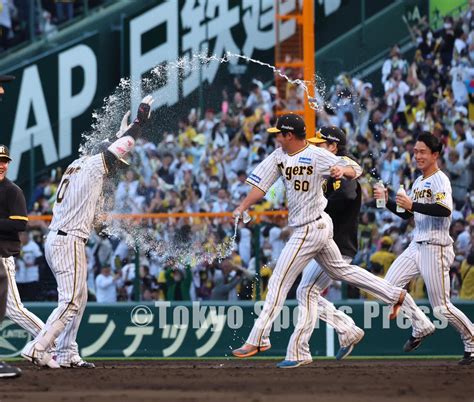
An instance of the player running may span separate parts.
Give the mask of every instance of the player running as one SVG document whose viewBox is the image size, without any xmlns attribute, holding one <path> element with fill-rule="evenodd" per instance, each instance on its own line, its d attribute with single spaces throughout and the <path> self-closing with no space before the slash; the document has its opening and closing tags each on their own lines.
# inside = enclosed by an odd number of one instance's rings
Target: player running
<svg viewBox="0 0 474 402">
<path fill-rule="evenodd" d="M 101 195 L 105 176 L 113 176 L 119 168 L 128 165 L 123 159 L 134 147 L 136 138 L 140 135 L 142 125 L 149 120 L 153 98 L 148 96 L 142 100 L 135 121 L 127 127 L 125 133 L 104 151 L 92 156 L 84 156 L 74 161 L 66 170 L 59 185 L 53 211 L 53 219 L 49 227 L 50 231 L 45 244 L 45 256 L 56 278 L 58 289 L 58 306 L 51 314 L 39 335 L 25 346 L 21 354 L 24 358 L 39 366 L 51 365 L 52 357 L 48 351 L 59 336 L 57 362 L 62 367 L 79 367 L 92 368 L 94 364 L 85 362 L 80 358 L 75 341 L 80 323 L 87 301 L 87 267 L 85 245 L 92 229 L 97 204 Z M 65 328 L 71 321 L 75 324 L 64 333 Z"/>
<path fill-rule="evenodd" d="M 241 217 L 243 212 L 262 198 L 274 182 L 281 176 L 285 185 L 288 203 L 289 226 L 295 228 L 292 235 L 281 253 L 269 282 L 267 295 L 263 309 L 255 323 L 246 343 L 240 348 L 233 351 L 234 356 L 243 358 L 252 356 L 271 347 L 269 337 L 272 324 L 280 312 L 287 294 L 297 277 L 314 257 L 331 279 L 341 279 L 370 293 L 387 304 L 393 305 L 393 310 L 390 318 L 395 318 L 403 303 L 403 308 L 414 319 L 422 319 L 425 325 L 432 324 L 417 307 L 410 295 L 400 288 L 394 287 L 387 282 L 358 267 L 346 263 L 333 239 L 333 225 L 331 219 L 324 211 L 328 200 L 323 196 L 322 184 L 326 175 L 340 180 L 343 176 L 354 178 L 361 173 L 360 167 L 354 168 L 348 162 L 323 149 L 312 146 L 306 141 L 306 128 L 303 119 L 295 114 L 287 114 L 280 117 L 275 128 L 267 129 L 271 133 L 275 133 L 277 142 L 280 146 L 255 168 L 246 181 L 254 187 L 233 213 L 237 217 Z M 300 311 L 299 319 L 312 320 L 315 313 L 307 311 Z M 296 350 L 296 361 L 303 361 L 303 356 Z"/>
<path fill-rule="evenodd" d="M 330 285 L 331 279 L 313 259 L 303 271 L 302 278 L 297 290 L 298 307 L 309 313 L 309 320 L 299 319 L 290 339 L 285 360 L 276 365 L 280 368 L 295 368 L 312 361 L 309 345 L 309 341 L 314 330 L 316 319 L 316 303 L 320 318 L 332 326 L 337 333 L 339 338 L 340 348 L 336 355 L 337 360 L 343 359 L 351 353 L 354 347 L 364 337 L 364 331 L 356 326 L 352 318 L 336 308 L 333 304 L 319 294 Z M 328 201 L 325 211 L 331 217 L 334 227 L 334 240 L 342 255 L 343 260 L 350 264 L 357 252 L 358 221 L 361 204 L 361 187 L 357 180 L 351 180 L 335 179 L 331 177 L 323 183 L 323 192 Z M 346 145 L 346 135 L 340 128 L 333 126 L 321 127 L 316 136 L 306 140 L 310 143 L 325 149 L 337 156 L 347 158 Z M 297 350 L 301 360 L 297 360 Z"/>
<path fill-rule="evenodd" d="M 453 203 L 451 185 L 449 179 L 438 167 L 437 161 L 442 150 L 442 145 L 437 138 L 428 132 L 423 132 L 418 138 L 414 148 L 414 154 L 417 167 L 423 174 L 414 181 L 410 196 L 397 194 L 395 202 L 388 198 L 388 190 L 383 191 L 377 187 L 373 190 L 376 198 L 386 197 L 387 203 L 387 209 L 404 219 L 408 219 L 414 216 L 415 222 L 415 227 L 412 241 L 406 250 L 394 261 L 385 278 L 389 282 L 399 286 L 404 286 L 413 278 L 421 275 L 425 283 L 430 303 L 434 310 L 446 318 L 451 325 L 460 333 L 464 344 L 464 355 L 458 364 L 465 365 L 471 365 L 474 359 L 474 329 L 473 324 L 466 315 L 452 304 L 450 300 L 450 282 L 449 271 L 454 258 L 453 241 L 449 234 Z M 434 332 L 434 328 L 430 331 L 419 329 L 414 322 L 412 335 L 405 345 L 404 350 L 408 352 L 418 348 L 425 337 L 429 336 Z M 406 210 L 402 213 L 396 212 L 397 204 Z"/>
</svg>

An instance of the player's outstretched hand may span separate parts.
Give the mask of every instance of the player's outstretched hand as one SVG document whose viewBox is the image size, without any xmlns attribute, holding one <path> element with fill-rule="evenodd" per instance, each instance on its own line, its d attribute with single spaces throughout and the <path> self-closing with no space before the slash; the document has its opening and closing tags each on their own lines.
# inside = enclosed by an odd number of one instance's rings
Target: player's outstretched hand
<svg viewBox="0 0 474 402">
<path fill-rule="evenodd" d="M 137 116 L 134 122 L 135 123 L 141 126 L 147 122 L 150 118 L 151 114 L 151 106 L 154 101 L 153 97 L 150 95 L 146 95 L 142 100 L 140 104 L 137 112 Z"/>
</svg>

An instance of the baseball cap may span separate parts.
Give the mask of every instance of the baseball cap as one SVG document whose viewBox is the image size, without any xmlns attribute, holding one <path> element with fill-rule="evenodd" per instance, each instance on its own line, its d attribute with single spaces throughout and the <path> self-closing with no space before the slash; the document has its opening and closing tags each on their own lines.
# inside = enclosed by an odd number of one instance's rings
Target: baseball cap
<svg viewBox="0 0 474 402">
<path fill-rule="evenodd" d="M 0 144 L 0 158 L 5 158 L 9 160 L 9 161 L 13 161 L 12 160 L 10 156 L 8 147 L 5 146 Z"/>
<path fill-rule="evenodd" d="M 283 115 L 278 118 L 277 122 L 276 127 L 272 127 L 267 129 L 268 134 L 269 133 L 292 132 L 296 134 L 302 134 L 306 132 L 306 128 L 304 120 L 298 115 L 293 113 L 289 113 Z"/>
<path fill-rule="evenodd" d="M 100 153 L 102 153 L 109 149 L 109 148 L 112 143 L 110 140 L 106 139 L 97 145 L 96 149 L 93 152 L 93 154 Z M 122 167 L 126 167 L 130 166 L 130 163 L 123 158 L 117 158 L 121 163 L 123 165 L 118 165 Z"/>
<path fill-rule="evenodd" d="M 309 138 L 308 137 L 307 141 L 313 144 L 317 144 L 326 142 L 335 143 L 342 147 L 346 145 L 346 136 L 344 132 L 339 128 L 335 126 L 324 126 L 319 129 L 316 133 L 315 137 Z"/>
</svg>

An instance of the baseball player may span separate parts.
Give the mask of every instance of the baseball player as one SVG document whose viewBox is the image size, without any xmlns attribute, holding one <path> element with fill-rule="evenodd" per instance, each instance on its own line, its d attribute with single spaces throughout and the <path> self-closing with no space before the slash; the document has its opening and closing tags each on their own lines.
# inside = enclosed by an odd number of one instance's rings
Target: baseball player
<svg viewBox="0 0 474 402">
<path fill-rule="evenodd" d="M 147 95 L 141 102 L 136 119 L 119 138 L 104 151 L 92 156 L 84 156 L 74 161 L 65 171 L 58 189 L 53 211 L 53 217 L 45 245 L 45 256 L 56 278 L 58 286 L 58 306 L 51 314 L 39 335 L 25 346 L 21 354 L 26 359 L 39 366 L 49 365 L 53 357 L 48 351 L 69 322 L 73 321 L 75 324 L 70 333 L 59 337 L 57 346 L 58 350 L 56 361 L 61 367 L 82 368 L 94 368 L 93 364 L 85 362 L 80 358 L 75 341 L 80 322 L 87 300 L 87 267 L 85 245 L 92 229 L 96 207 L 101 196 L 105 175 L 113 176 L 119 168 L 128 165 L 122 158 L 133 149 L 136 139 L 140 134 L 142 125 L 149 120 L 153 98 Z"/>
<path fill-rule="evenodd" d="M 337 310 L 334 305 L 319 294 L 330 285 L 331 279 L 313 259 L 303 271 L 302 278 L 297 290 L 298 305 L 308 312 L 310 319 L 298 319 L 295 329 L 290 339 L 285 360 L 276 365 L 280 368 L 294 368 L 313 361 L 308 344 L 314 329 L 316 314 L 316 306 L 322 320 L 330 324 L 336 331 L 339 338 L 340 348 L 336 356 L 336 360 L 341 360 L 350 354 L 354 346 L 364 337 L 364 332 L 361 328 L 357 327 L 352 319 L 341 311 Z M 323 192 L 328 201 L 325 211 L 331 217 L 334 227 L 334 240 L 342 255 L 343 260 L 349 264 L 357 253 L 358 220 L 361 203 L 361 187 L 357 180 L 347 180 L 335 179 L 331 177 L 323 183 Z M 320 128 L 315 137 L 309 138 L 308 142 L 325 149 L 338 156 L 346 158 L 346 136 L 342 130 L 334 126 Z M 300 360 L 296 360 L 298 355 Z"/>
<path fill-rule="evenodd" d="M 376 198 L 386 197 L 387 203 L 387 209 L 404 219 L 408 219 L 414 216 L 415 226 L 412 241 L 406 250 L 394 261 L 385 278 L 390 282 L 398 286 L 404 286 L 413 278 L 421 275 L 425 283 L 430 303 L 434 310 L 445 317 L 448 321 L 461 335 L 464 345 L 464 355 L 458 364 L 469 365 L 474 361 L 474 325 L 465 314 L 453 305 L 450 300 L 450 284 L 449 271 L 454 258 L 453 241 L 449 234 L 453 204 L 451 186 L 449 179 L 438 167 L 437 161 L 442 150 L 442 145 L 437 138 L 427 131 L 418 136 L 414 149 L 414 155 L 417 167 L 423 173 L 413 184 L 410 196 L 397 194 L 395 202 L 388 198 L 388 190 L 383 191 L 377 187 L 373 190 Z M 434 329 L 422 330 L 413 322 L 413 333 L 403 348 L 407 352 L 417 349 L 425 338 L 433 333 Z M 402 213 L 397 213 L 396 208 L 397 204 L 406 210 Z"/>
<path fill-rule="evenodd" d="M 0 145 L 0 323 L 2 322 L 6 312 L 8 292 L 8 269 L 14 256 L 19 254 L 20 250 L 20 241 L 17 233 L 25 230 L 28 219 L 26 213 L 26 204 L 24 196 L 20 188 L 6 178 L 9 164 L 11 160 L 8 149 L 5 145 Z M 21 370 L 15 367 L 9 365 L 4 362 L 0 362 L 0 378 L 11 378 L 21 376 Z M 12 81 L 15 77 L 11 76 L 0 75 L 0 101 L 5 92 L 3 87 L 3 83 Z"/>
<path fill-rule="evenodd" d="M 281 176 L 285 185 L 288 202 L 289 226 L 295 228 L 292 235 L 281 253 L 269 282 L 269 289 L 263 309 L 255 323 L 247 341 L 242 347 L 233 351 L 234 356 L 242 358 L 252 356 L 259 352 L 270 349 L 269 333 L 274 320 L 280 312 L 288 291 L 298 276 L 313 258 L 332 279 L 341 279 L 370 293 L 384 302 L 394 306 L 390 318 L 395 318 L 402 306 L 412 316 L 417 308 L 412 298 L 403 289 L 392 286 L 386 281 L 358 267 L 349 265 L 343 260 L 340 252 L 332 237 L 333 233 L 333 225 L 331 219 L 324 211 L 327 201 L 323 194 L 322 186 L 325 176 L 331 175 L 334 179 L 340 179 L 344 176 L 353 178 L 360 174 L 360 167 L 355 167 L 326 150 L 312 146 L 305 141 L 306 129 L 303 119 L 295 114 L 285 114 L 280 117 L 275 128 L 267 129 L 271 133 L 276 134 L 276 141 L 280 146 L 254 169 L 246 181 L 254 187 L 233 213 L 239 219 L 243 212 L 262 198 L 274 182 Z M 299 320 L 311 320 L 315 316 L 301 307 Z M 303 357 L 296 350 L 296 361 L 303 361 Z M 420 310 L 418 316 L 429 322 Z"/>
</svg>

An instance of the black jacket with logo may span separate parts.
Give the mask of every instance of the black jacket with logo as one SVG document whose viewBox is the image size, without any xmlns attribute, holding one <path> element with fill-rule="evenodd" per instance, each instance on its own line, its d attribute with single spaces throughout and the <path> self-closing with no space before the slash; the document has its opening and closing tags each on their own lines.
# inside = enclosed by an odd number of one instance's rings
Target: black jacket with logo
<svg viewBox="0 0 474 402">
<path fill-rule="evenodd" d="M 8 257 L 18 255 L 20 252 L 21 246 L 18 233 L 26 230 L 27 220 L 28 222 L 25 197 L 21 189 L 15 184 L 6 178 L 0 182 L 0 257 Z"/>
<path fill-rule="evenodd" d="M 328 202 L 325 212 L 329 214 L 333 222 L 334 228 L 334 240 L 340 250 L 342 255 L 352 257 L 356 256 L 358 241 L 358 221 L 361 204 L 361 186 L 357 180 L 337 179 L 329 178 L 325 184 L 323 190 Z"/>
</svg>

